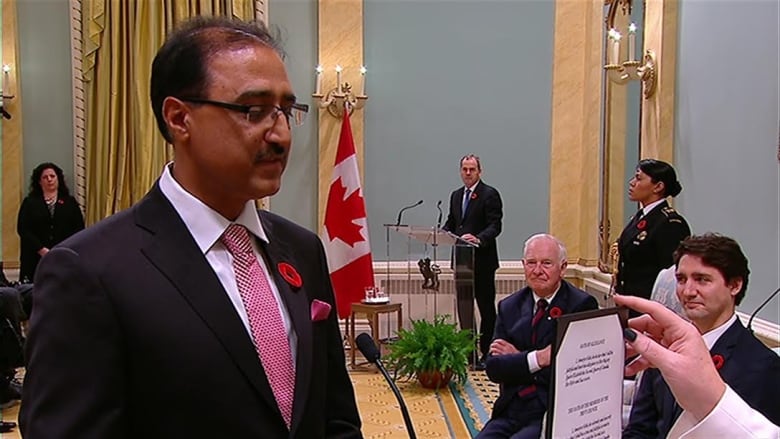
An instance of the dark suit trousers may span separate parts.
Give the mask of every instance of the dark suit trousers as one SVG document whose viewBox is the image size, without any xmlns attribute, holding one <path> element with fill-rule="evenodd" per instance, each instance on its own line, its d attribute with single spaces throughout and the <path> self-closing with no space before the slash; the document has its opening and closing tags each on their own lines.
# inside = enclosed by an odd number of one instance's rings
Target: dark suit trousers
<svg viewBox="0 0 780 439">
<path fill-rule="evenodd" d="M 495 269 L 483 269 L 479 267 L 472 270 L 473 264 L 463 258 L 459 257 L 460 249 L 456 249 L 456 276 L 457 310 L 461 329 L 467 329 L 473 331 L 475 327 L 474 308 L 474 298 L 476 300 L 480 315 L 480 336 L 479 343 L 481 352 L 483 356 L 488 353 L 495 327 L 496 313 L 495 300 L 496 296 L 495 281 Z"/>
<path fill-rule="evenodd" d="M 541 436 L 542 420 L 546 411 L 540 400 L 536 397 L 525 399 L 520 399 L 516 397 L 501 416 L 492 418 L 483 428 L 478 435 L 477 439 L 537 439 Z"/>
</svg>

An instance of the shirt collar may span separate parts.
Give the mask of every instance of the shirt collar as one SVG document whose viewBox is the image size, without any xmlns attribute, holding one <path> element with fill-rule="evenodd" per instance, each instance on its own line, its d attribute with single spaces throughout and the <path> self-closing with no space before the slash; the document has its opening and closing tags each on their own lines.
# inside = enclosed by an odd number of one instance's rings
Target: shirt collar
<svg viewBox="0 0 780 439">
<path fill-rule="evenodd" d="M 656 202 L 651 203 L 646 206 L 643 206 L 642 211 L 643 211 L 642 216 L 643 216 L 647 215 L 650 211 L 658 205 L 665 201 L 665 197 L 660 199 L 655 201 Z"/>
<path fill-rule="evenodd" d="M 553 294 L 546 298 L 544 299 L 548 302 L 548 307 L 553 301 L 557 294 L 560 290 L 563 284 L 563 280 L 561 280 L 558 288 Z M 534 298 L 534 302 L 535 308 L 538 301 L 542 299 L 543 298 L 539 296 L 532 290 L 533 298 Z"/>
<path fill-rule="evenodd" d="M 474 193 L 475 188 L 478 186 L 481 181 L 482 180 L 477 180 L 477 182 L 473 185 L 470 187 L 465 187 L 464 185 L 464 193 L 465 195 L 465 190 L 470 190 L 472 194 L 473 193 Z"/>
<path fill-rule="evenodd" d="M 730 326 L 736 322 L 736 314 L 734 313 L 726 322 L 719 326 L 709 331 L 702 335 L 702 337 L 708 350 L 711 350 L 714 345 L 717 341 L 726 331 Z"/>
<path fill-rule="evenodd" d="M 230 221 L 188 192 L 176 181 L 171 172 L 173 161 L 165 166 L 159 181 L 159 186 L 164 195 L 171 203 L 192 235 L 201 251 L 205 254 L 220 238 L 230 224 L 235 223 L 243 226 L 254 235 L 268 244 L 269 240 L 262 226 L 253 200 L 248 201 L 235 221 Z"/>
</svg>

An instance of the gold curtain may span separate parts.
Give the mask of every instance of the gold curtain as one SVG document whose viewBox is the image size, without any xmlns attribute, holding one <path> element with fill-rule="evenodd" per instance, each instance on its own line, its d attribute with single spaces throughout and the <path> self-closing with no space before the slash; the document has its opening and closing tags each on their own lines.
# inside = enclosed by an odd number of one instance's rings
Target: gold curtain
<svg viewBox="0 0 780 439">
<path fill-rule="evenodd" d="M 244 20 L 254 20 L 254 0 L 84 0 L 82 11 L 82 21 L 84 40 L 83 68 L 86 92 L 86 218 L 88 225 L 130 206 L 144 196 L 158 177 L 164 164 L 172 158 L 172 152 L 158 131 L 149 98 L 149 85 L 152 60 L 170 30 L 180 22 L 197 15 L 214 15 L 231 16 Z"/>
</svg>

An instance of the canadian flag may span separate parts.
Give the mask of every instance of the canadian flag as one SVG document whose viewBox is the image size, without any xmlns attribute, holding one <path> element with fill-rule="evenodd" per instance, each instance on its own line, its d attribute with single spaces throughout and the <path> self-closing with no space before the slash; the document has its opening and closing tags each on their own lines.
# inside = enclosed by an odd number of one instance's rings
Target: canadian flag
<svg viewBox="0 0 780 439">
<path fill-rule="evenodd" d="M 348 112 L 345 110 L 341 129 L 338 148 L 326 206 L 323 231 L 323 239 L 328 259 L 329 269 L 335 295 L 339 318 L 345 318 L 350 314 L 352 303 L 361 301 L 364 297 L 365 287 L 374 285 L 374 277 L 370 250 L 365 203 L 362 194 L 360 177 Z"/>
</svg>

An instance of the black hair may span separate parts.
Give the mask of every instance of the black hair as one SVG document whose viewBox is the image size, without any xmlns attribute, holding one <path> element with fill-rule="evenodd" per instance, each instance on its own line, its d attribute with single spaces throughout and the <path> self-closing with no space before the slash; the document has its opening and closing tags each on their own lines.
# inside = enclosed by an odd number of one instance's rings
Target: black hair
<svg viewBox="0 0 780 439">
<path fill-rule="evenodd" d="M 663 197 L 670 196 L 675 197 L 682 191 L 682 187 L 677 178 L 674 168 L 669 164 L 663 161 L 652 159 L 643 159 L 637 164 L 637 168 L 650 177 L 653 183 L 662 182 L 664 183 L 664 190 Z"/>
<path fill-rule="evenodd" d="M 222 51 L 234 48 L 260 44 L 272 49 L 284 59 L 284 54 L 276 37 L 271 34 L 262 22 L 244 22 L 233 18 L 213 16 L 198 16 L 185 22 L 172 33 L 157 53 L 152 64 L 150 90 L 151 103 L 158 127 L 166 141 L 173 142 L 162 114 L 163 101 L 169 96 L 199 98 L 208 86 L 208 63 L 210 58 Z"/>
<path fill-rule="evenodd" d="M 481 164 L 480 159 L 477 155 L 471 154 L 466 154 L 460 159 L 459 166 L 461 166 L 462 168 L 463 161 L 467 159 L 473 159 L 476 161 L 477 165 L 477 169 L 481 172 Z"/>
<path fill-rule="evenodd" d="M 46 169 L 53 169 L 58 179 L 58 198 L 65 198 L 70 196 L 70 192 L 65 181 L 63 172 L 61 168 L 55 164 L 50 162 L 45 162 L 40 164 L 33 169 L 30 181 L 30 189 L 29 187 L 30 194 L 39 196 L 43 199 L 43 191 L 40 185 L 40 180 L 43 173 Z"/>
<path fill-rule="evenodd" d="M 682 241 L 674 254 L 674 261 L 676 266 L 683 255 L 691 255 L 699 257 L 704 264 L 717 269 L 728 284 L 738 278 L 742 280 L 742 288 L 735 297 L 735 304 L 739 305 L 746 293 L 750 271 L 748 267 L 748 261 L 737 242 L 731 238 L 713 233 L 707 233 L 699 236 L 691 236 Z"/>
</svg>

